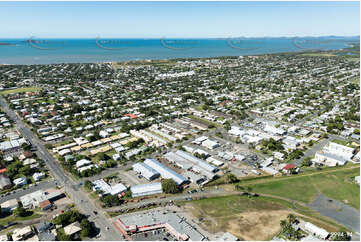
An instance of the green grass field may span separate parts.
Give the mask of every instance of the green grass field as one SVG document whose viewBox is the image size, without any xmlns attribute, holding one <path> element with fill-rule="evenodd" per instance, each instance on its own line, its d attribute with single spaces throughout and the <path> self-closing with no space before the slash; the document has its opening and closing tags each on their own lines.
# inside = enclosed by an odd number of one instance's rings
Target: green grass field
<svg viewBox="0 0 361 242">
<path fill-rule="evenodd" d="M 0 218 L 0 225 L 5 225 L 9 223 L 7 222 L 17 222 L 30 220 L 42 217 L 42 215 L 34 212 L 32 215 L 25 217 L 16 217 L 13 215 L 8 216 L 3 218 Z"/>
<path fill-rule="evenodd" d="M 25 88 L 19 88 L 8 90 L 7 90 L 0 92 L 1 95 L 13 94 L 17 93 L 30 92 L 34 92 L 39 91 L 42 89 L 38 87 L 27 87 Z"/>
<path fill-rule="evenodd" d="M 263 199 L 258 198 L 254 198 L 250 199 L 246 197 L 236 196 L 238 195 L 231 195 L 233 196 L 215 197 L 206 199 L 198 200 L 192 202 L 194 206 L 198 207 L 201 211 L 205 212 L 209 215 L 214 217 L 218 217 L 231 216 L 238 212 L 243 212 L 251 210 L 275 210 L 282 209 L 281 205 L 271 202 L 264 201 Z"/>
<path fill-rule="evenodd" d="M 302 176 L 291 179 L 281 179 L 273 181 L 269 178 L 266 183 L 252 184 L 246 185 L 252 188 L 254 192 L 274 195 L 298 201 L 306 203 L 311 203 L 314 197 L 319 191 L 329 197 L 346 203 L 354 207 L 359 210 L 360 208 L 360 187 L 352 182 L 352 177 L 360 175 L 360 168 L 353 168 L 353 169 L 338 171 L 336 170 L 329 173 L 325 173 L 315 174 L 311 176 Z"/>
</svg>

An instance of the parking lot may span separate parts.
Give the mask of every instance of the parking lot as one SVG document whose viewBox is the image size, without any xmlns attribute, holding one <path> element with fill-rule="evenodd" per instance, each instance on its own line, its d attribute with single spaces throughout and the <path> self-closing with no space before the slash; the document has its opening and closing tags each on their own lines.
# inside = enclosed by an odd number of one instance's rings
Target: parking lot
<svg viewBox="0 0 361 242">
<path fill-rule="evenodd" d="M 177 239 L 168 232 L 167 233 L 166 229 L 159 229 L 157 230 L 156 230 L 145 232 L 134 234 L 131 236 L 132 240 L 137 241 L 174 241 Z"/>
</svg>

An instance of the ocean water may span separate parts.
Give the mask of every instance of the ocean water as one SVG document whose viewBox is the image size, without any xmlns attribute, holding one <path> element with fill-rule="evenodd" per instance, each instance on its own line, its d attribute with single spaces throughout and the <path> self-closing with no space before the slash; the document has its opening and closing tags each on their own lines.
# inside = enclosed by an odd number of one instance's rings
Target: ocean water
<svg viewBox="0 0 361 242">
<path fill-rule="evenodd" d="M 86 63 L 119 61 L 161 59 L 192 58 L 251 55 L 290 52 L 296 52 L 314 50 L 336 50 L 348 47 L 353 43 L 359 43 L 360 37 L 330 37 L 308 38 L 235 38 L 213 39 L 102 39 L 98 38 L 94 39 L 41 39 L 37 38 L 21 39 L 0 39 L 0 64 L 44 64 L 67 63 Z"/>
</svg>

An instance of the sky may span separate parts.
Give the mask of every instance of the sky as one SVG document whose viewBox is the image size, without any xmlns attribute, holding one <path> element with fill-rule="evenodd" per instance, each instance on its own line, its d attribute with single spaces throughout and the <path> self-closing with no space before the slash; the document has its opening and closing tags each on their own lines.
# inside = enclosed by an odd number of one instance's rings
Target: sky
<svg viewBox="0 0 361 242">
<path fill-rule="evenodd" d="M 32 36 L 44 38 L 94 38 L 98 37 L 115 38 L 206 38 L 229 37 L 263 37 L 324 36 L 328 35 L 345 36 L 356 36 L 360 34 L 360 2 L 354 2 L 0 2 L 0 38 L 28 38 Z"/>
</svg>

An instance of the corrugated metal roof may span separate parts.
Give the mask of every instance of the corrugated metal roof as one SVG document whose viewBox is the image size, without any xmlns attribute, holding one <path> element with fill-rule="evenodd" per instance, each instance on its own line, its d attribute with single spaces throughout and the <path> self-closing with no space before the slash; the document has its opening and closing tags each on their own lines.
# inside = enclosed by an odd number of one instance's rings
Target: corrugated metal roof
<svg viewBox="0 0 361 242">
<path fill-rule="evenodd" d="M 143 184 L 131 186 L 130 191 L 131 189 L 132 195 L 132 197 L 136 197 L 148 195 L 159 193 L 162 193 L 162 186 L 160 182 L 156 182 L 158 183 Z"/>
<path fill-rule="evenodd" d="M 141 173 L 142 176 L 149 180 L 153 179 L 155 177 L 160 175 L 160 173 L 146 164 L 144 163 L 137 163 L 133 165 L 133 170 L 135 170 L 137 172 Z"/>
<path fill-rule="evenodd" d="M 210 172 L 213 172 L 217 170 L 217 168 L 215 166 L 211 165 L 204 161 L 186 152 L 179 150 L 175 153 L 178 155 L 185 158 L 186 159 L 196 164 L 200 167 Z"/>
<path fill-rule="evenodd" d="M 187 179 L 181 175 L 170 169 L 157 161 L 153 159 L 147 159 L 143 162 L 154 169 L 159 172 L 162 177 L 162 178 L 171 179 L 172 179 L 179 185 L 187 181 Z"/>
</svg>

